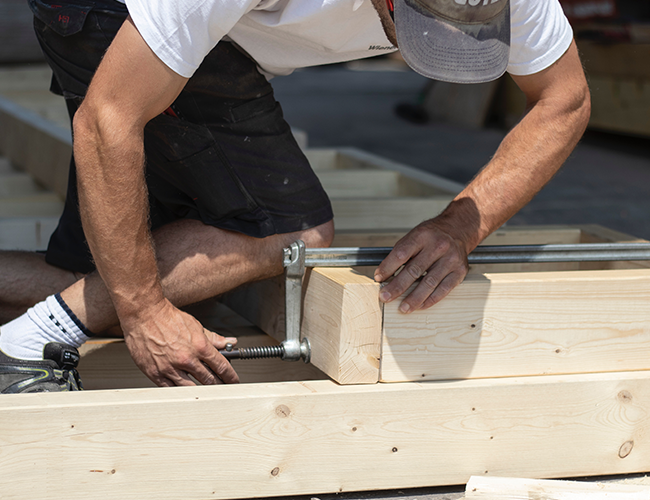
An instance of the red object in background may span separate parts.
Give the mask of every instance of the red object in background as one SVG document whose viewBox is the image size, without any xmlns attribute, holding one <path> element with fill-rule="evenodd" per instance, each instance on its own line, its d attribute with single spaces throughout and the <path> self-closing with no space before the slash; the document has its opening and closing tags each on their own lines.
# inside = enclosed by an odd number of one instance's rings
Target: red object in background
<svg viewBox="0 0 650 500">
<path fill-rule="evenodd" d="M 559 0 L 570 22 L 578 22 L 591 20 L 599 18 L 614 18 L 618 14 L 617 9 L 616 0 Z"/>
</svg>

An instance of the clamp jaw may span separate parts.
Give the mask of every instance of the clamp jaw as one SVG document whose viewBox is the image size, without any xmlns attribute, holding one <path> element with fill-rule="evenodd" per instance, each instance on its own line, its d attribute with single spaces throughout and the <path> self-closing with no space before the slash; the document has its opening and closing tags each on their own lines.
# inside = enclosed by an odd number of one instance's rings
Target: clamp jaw
<svg viewBox="0 0 650 500">
<path fill-rule="evenodd" d="M 303 359 L 305 363 L 309 363 L 311 351 L 309 342 L 307 338 L 300 339 L 302 284 L 305 272 L 305 244 L 302 240 L 298 240 L 289 247 L 284 249 L 284 257 L 283 264 L 285 268 L 285 340 L 278 346 L 274 346 L 243 348 L 235 348 L 229 343 L 225 349 L 218 351 L 229 360 L 236 359 L 277 358 L 287 361 L 296 361 Z"/>
<path fill-rule="evenodd" d="M 298 240 L 289 247 L 284 249 L 285 284 L 285 339 L 281 344 L 284 348 L 283 360 L 292 361 L 303 359 L 305 363 L 309 362 L 311 353 L 308 338 L 300 339 L 301 310 L 302 294 L 302 283 L 305 272 L 305 244 L 302 240 Z"/>
</svg>

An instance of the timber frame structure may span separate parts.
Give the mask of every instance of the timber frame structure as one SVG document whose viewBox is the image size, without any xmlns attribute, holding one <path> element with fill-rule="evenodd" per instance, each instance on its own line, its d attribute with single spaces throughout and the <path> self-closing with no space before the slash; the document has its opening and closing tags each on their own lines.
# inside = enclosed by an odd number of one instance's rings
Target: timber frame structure
<svg viewBox="0 0 650 500">
<path fill-rule="evenodd" d="M 69 499 L 230 499 L 461 484 L 474 475 L 552 478 L 650 471 L 650 269 L 645 263 L 478 265 L 452 295 L 431 309 L 406 316 L 396 313 L 396 304 L 381 306 L 377 299 L 378 286 L 359 269 L 314 269 L 305 279 L 302 330 L 312 343 L 312 365 L 271 360 L 234 361 L 244 383 L 237 386 L 156 388 L 136 369 L 121 339 L 96 339 L 85 345 L 80 369 L 87 392 L 3 395 L 0 401 L 0 496 L 4 499 L 44 499 L 62 490 Z M 307 151 L 333 201 L 339 229 L 334 246 L 390 246 L 410 227 L 448 203 L 460 186 L 354 150 Z M 277 343 L 283 334 L 282 280 L 270 280 L 233 291 L 227 296 L 192 307 L 192 311 L 210 328 L 239 337 L 241 346 Z M 634 241 L 633 237 L 592 226 L 505 228 L 492 235 L 484 244 L 587 243 L 605 241 Z M 408 208 L 402 218 L 391 217 L 391 203 Z M 342 185 L 331 171 L 337 169 L 346 177 Z"/>
</svg>

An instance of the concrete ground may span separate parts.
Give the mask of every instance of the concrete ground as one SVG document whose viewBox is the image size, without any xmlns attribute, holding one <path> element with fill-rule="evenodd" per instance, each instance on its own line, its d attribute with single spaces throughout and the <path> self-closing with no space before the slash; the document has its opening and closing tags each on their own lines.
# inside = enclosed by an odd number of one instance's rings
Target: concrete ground
<svg viewBox="0 0 650 500">
<path fill-rule="evenodd" d="M 310 147 L 352 146 L 462 182 L 467 182 L 489 159 L 506 133 L 499 128 L 471 129 L 434 122 L 423 125 L 415 125 L 398 118 L 394 112 L 395 105 L 402 102 L 415 102 L 426 80 L 422 77 L 393 64 L 387 65 L 380 63 L 356 65 L 356 69 L 344 66 L 332 66 L 299 71 L 290 76 L 275 79 L 276 96 L 283 106 L 287 119 L 292 126 L 307 131 Z M 650 195 L 650 139 L 632 138 L 590 131 L 562 170 L 532 202 L 513 218 L 510 224 L 600 224 L 650 240 Z M 45 79 L 42 70 L 35 66 L 34 72 L 39 74 L 39 85 L 25 81 L 10 81 L 10 77 L 0 69 L 0 94 L 15 97 L 22 104 L 61 124 L 66 125 L 64 108 L 52 111 L 41 93 Z M 452 487 L 304 496 L 299 499 L 342 500 L 380 499 L 419 500 L 454 500 L 462 497 L 464 485 Z M 31 84 L 36 86 L 33 97 L 24 97 Z M 645 477 L 631 479 L 643 482 Z"/>
</svg>

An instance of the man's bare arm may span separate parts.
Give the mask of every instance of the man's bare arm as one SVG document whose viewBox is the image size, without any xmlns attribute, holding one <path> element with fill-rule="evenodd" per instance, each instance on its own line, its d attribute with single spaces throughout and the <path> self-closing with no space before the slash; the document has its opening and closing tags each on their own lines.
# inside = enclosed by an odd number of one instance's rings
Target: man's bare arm
<svg viewBox="0 0 650 500">
<path fill-rule="evenodd" d="M 123 330 L 131 355 L 146 375 L 159 385 L 193 385 L 188 373 L 202 383 L 237 382 L 237 376 L 231 366 L 214 348 L 215 335 L 204 330 L 198 321 L 177 309 L 164 297 L 158 273 L 155 255 L 148 226 L 148 203 L 144 172 L 143 130 L 147 122 L 169 107 L 188 81 L 170 70 L 147 46 L 129 18 L 118 33 L 94 76 L 87 95 L 74 120 L 74 150 L 77 167 L 80 207 L 84 230 L 98 270 L 109 291 Z"/>
<path fill-rule="evenodd" d="M 463 280 L 468 271 L 467 256 L 482 240 L 499 227 L 530 201 L 533 197 L 557 172 L 584 133 L 590 114 L 590 101 L 588 88 L 574 42 L 569 49 L 554 65 L 534 75 L 513 78 L 526 95 L 529 110 L 518 125 L 505 137 L 493 158 L 439 216 L 420 224 L 397 243 L 394 249 L 376 270 L 375 279 L 381 282 L 389 278 L 404 264 L 404 270 L 381 290 L 381 301 L 388 302 L 400 297 L 418 278 L 427 273 L 413 292 L 400 304 L 400 311 L 407 312 L 427 308 L 438 302 Z"/>
</svg>

